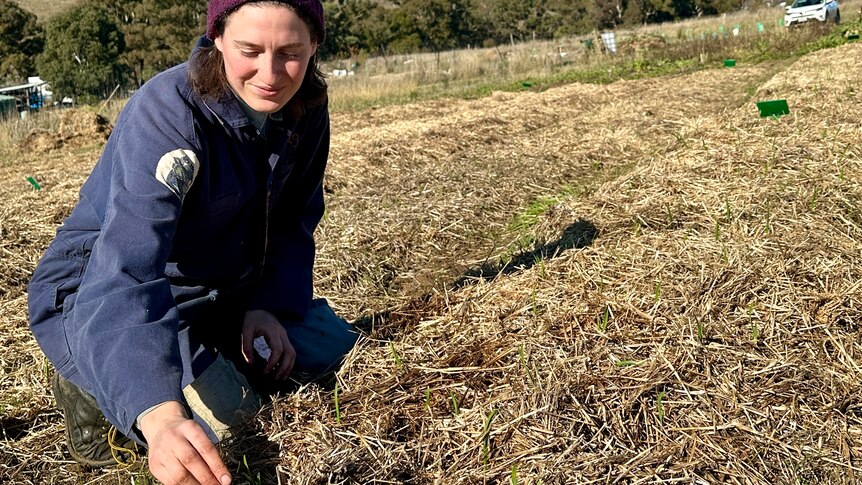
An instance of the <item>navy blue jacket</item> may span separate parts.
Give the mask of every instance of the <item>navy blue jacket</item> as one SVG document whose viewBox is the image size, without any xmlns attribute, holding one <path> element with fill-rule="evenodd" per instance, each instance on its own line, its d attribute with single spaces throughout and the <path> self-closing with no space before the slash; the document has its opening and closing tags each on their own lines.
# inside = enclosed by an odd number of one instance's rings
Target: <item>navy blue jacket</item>
<svg viewBox="0 0 862 485">
<path fill-rule="evenodd" d="M 313 233 L 323 214 L 322 179 L 329 149 L 329 116 L 325 105 L 311 110 L 298 120 L 271 121 L 265 139 L 259 136 L 235 97 L 219 102 L 192 93 L 185 63 L 157 75 L 134 94 L 122 112 L 97 164 L 81 189 L 79 202 L 61 227 L 35 270 L 28 292 L 31 328 L 40 346 L 62 376 L 90 390 L 109 419 L 127 436 L 138 414 L 154 405 L 169 400 L 184 401 L 181 389 L 182 370 L 177 335 L 181 308 L 185 303 L 244 288 L 246 307 L 302 319 L 312 299 Z"/>
</svg>

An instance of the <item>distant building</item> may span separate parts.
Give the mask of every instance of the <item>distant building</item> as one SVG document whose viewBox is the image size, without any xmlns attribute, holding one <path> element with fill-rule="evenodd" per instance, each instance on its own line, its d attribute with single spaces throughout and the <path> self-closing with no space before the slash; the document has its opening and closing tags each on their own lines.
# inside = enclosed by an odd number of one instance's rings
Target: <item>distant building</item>
<svg viewBox="0 0 862 485">
<path fill-rule="evenodd" d="M 50 102 L 52 93 L 48 88 L 47 83 L 38 77 L 29 77 L 28 83 L 19 85 L 0 88 L 0 115 L 7 117 L 12 113 L 17 113 L 22 116 L 31 111 L 36 111 L 40 109 Z"/>
<path fill-rule="evenodd" d="M 14 116 L 18 116 L 18 102 L 17 97 L 0 94 L 0 119 L 7 118 Z"/>
</svg>

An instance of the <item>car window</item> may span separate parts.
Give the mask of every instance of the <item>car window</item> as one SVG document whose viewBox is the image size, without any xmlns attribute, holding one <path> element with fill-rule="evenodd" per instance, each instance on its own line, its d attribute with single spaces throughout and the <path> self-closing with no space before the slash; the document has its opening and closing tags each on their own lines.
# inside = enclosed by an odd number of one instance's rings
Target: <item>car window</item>
<svg viewBox="0 0 862 485">
<path fill-rule="evenodd" d="M 810 6 L 817 5 L 825 3 L 825 0 L 795 0 L 791 7 L 794 8 Z"/>
</svg>

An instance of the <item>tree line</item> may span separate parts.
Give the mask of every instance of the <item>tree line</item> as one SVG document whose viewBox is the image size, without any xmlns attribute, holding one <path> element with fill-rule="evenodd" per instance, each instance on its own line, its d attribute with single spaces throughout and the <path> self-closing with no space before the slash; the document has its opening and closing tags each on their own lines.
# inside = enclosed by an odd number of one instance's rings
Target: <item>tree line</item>
<svg viewBox="0 0 862 485">
<path fill-rule="evenodd" d="M 721 13 L 741 8 L 744 0 L 324 0 L 328 40 L 319 50 L 322 60 L 363 55 L 382 55 L 494 45 L 505 42 L 556 38 L 627 26 Z M 186 60 L 197 39 L 205 30 L 207 0 L 83 0 L 43 24 L 12 0 L 0 0 L 0 83 L 18 82 L 36 73 L 51 84 L 54 92 L 63 96 L 105 98 L 116 85 L 135 88 L 160 71 Z"/>
</svg>

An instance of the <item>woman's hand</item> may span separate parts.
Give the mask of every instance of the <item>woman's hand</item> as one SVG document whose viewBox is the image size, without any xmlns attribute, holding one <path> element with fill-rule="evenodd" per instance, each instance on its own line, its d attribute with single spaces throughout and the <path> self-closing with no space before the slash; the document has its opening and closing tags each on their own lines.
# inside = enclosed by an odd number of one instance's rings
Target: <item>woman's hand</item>
<svg viewBox="0 0 862 485">
<path fill-rule="evenodd" d="M 149 448 L 148 454 L 149 468 L 154 477 L 166 485 L 196 484 L 207 485 L 230 485 L 231 477 L 218 452 L 201 426 L 187 417 L 185 410 L 179 402 L 169 401 L 148 412 L 141 420 L 140 427 Z"/>
<path fill-rule="evenodd" d="M 263 374 L 269 374 L 275 367 L 276 371 L 274 376 L 275 380 L 281 382 L 287 379 L 294 365 L 296 353 L 288 338 L 286 330 L 274 315 L 266 311 L 260 310 L 252 310 L 245 313 L 242 331 L 242 353 L 247 363 L 251 365 L 254 361 L 254 351 L 253 342 L 256 337 L 263 336 L 271 351 L 269 358 L 263 370 Z"/>
</svg>

